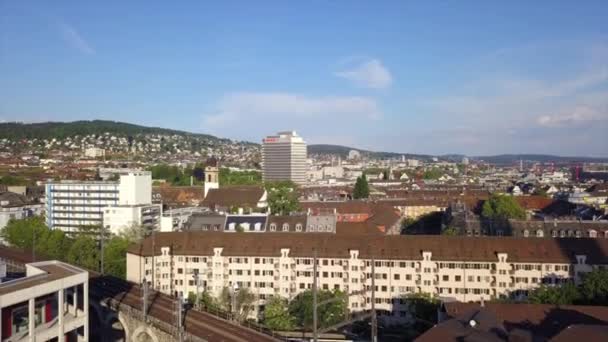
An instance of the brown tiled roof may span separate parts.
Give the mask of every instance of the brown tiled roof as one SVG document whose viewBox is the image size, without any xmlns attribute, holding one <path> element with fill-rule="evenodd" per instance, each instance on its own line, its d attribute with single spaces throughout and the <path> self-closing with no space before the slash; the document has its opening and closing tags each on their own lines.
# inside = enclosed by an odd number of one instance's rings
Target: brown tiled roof
<svg viewBox="0 0 608 342">
<path fill-rule="evenodd" d="M 378 229 L 382 229 L 387 230 L 394 225 L 399 223 L 401 217 L 398 212 L 395 208 L 389 205 L 383 204 L 374 204 L 372 207 L 372 216 L 365 222 L 374 227 Z"/>
<path fill-rule="evenodd" d="M 342 238 L 343 236 L 347 236 L 363 238 L 366 236 L 371 235 L 381 236 L 385 234 L 384 233 L 368 222 L 337 222 L 336 227 L 336 234 L 338 238 Z"/>
<path fill-rule="evenodd" d="M 232 187 L 222 187 L 218 189 L 210 189 L 206 197 L 201 205 L 208 207 L 214 207 L 218 206 L 225 207 L 229 207 L 234 206 L 255 208 L 262 197 L 264 193 L 264 188 L 257 186 L 234 186 Z"/>
<path fill-rule="evenodd" d="M 200 186 L 172 186 L 162 185 L 164 186 L 153 187 L 152 194 L 153 192 L 153 200 L 157 201 L 162 200 L 162 203 L 171 207 L 195 206 L 199 204 L 203 201 L 204 193 L 204 188 Z"/>
<path fill-rule="evenodd" d="M 557 336 L 554 337 L 549 341 L 554 342 L 567 342 L 583 340 L 586 342 L 604 342 L 608 341 L 608 325 L 597 325 L 575 324 L 577 325 L 572 325 L 561 331 Z"/>
<path fill-rule="evenodd" d="M 608 307 L 602 306 L 589 306 L 567 305 L 559 306 L 544 304 L 521 304 L 499 303 L 486 303 L 484 308 L 495 314 L 498 319 L 502 322 L 507 330 L 522 329 L 531 331 L 537 336 L 541 336 L 545 338 L 550 338 L 569 326 L 576 324 L 590 324 L 594 325 L 601 324 L 608 325 Z M 479 310 L 480 307 L 478 303 L 472 303 L 453 302 L 443 304 L 448 316 L 455 318 L 474 310 Z M 442 326 L 440 325 L 432 330 Z"/>
<path fill-rule="evenodd" d="M 553 204 L 554 200 L 553 199 L 541 196 L 513 196 L 517 203 L 522 207 L 527 210 L 543 210 L 549 207 Z"/>
<path fill-rule="evenodd" d="M 570 263 L 575 262 L 575 254 L 586 255 L 588 264 L 608 264 L 608 239 L 578 239 L 475 237 L 437 236 L 415 236 L 395 235 L 391 236 L 353 235 L 336 236 L 332 234 L 314 233 L 301 234 L 295 233 L 233 234 L 210 232 L 168 232 L 155 234 L 154 238 L 149 236 L 139 245 L 129 249 L 130 253 L 152 255 L 153 238 L 156 242 L 156 254 L 160 253 L 160 246 L 173 246 L 175 254 L 188 255 L 211 255 L 214 247 L 224 247 L 224 255 L 240 255 L 280 256 L 280 248 L 290 248 L 292 256 L 308 257 L 312 255 L 312 250 L 316 248 L 320 257 L 348 257 L 350 249 L 359 250 L 362 258 L 374 256 L 379 259 L 405 259 L 414 260 L 421 259 L 421 251 L 430 251 L 434 260 L 496 261 L 498 252 L 508 253 L 508 262 L 541 262 Z"/>
</svg>

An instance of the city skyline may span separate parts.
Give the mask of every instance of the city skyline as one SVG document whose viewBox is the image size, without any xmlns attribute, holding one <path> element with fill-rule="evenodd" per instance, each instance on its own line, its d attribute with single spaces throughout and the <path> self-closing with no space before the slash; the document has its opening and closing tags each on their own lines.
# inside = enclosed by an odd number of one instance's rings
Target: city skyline
<svg viewBox="0 0 608 342">
<path fill-rule="evenodd" d="M 258 142 L 268 133 L 295 128 L 310 144 L 337 144 L 362 149 L 403 153 L 489 155 L 508 153 L 534 153 L 581 156 L 606 157 L 608 142 L 608 25 L 602 17 L 608 5 L 598 0 L 579 7 L 573 3 L 545 3 L 463 4 L 456 8 L 435 4 L 370 3 L 296 4 L 272 3 L 257 7 L 242 3 L 204 5 L 191 3 L 166 8 L 141 4 L 81 4 L 5 1 L 0 6 L 3 16 L 0 22 L 0 74 L 0 121 L 68 121 L 86 119 L 107 119 L 198 132 L 239 140 Z"/>
</svg>

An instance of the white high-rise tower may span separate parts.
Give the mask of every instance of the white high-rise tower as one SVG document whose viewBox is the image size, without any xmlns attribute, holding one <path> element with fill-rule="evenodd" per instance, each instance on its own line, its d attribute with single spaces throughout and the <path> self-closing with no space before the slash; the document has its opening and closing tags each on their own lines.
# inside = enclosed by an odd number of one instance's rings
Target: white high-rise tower
<svg viewBox="0 0 608 342">
<path fill-rule="evenodd" d="M 304 184 L 306 181 L 306 170 L 307 148 L 306 143 L 303 138 L 297 135 L 295 131 L 289 131 L 287 132 L 280 132 L 273 136 L 269 136 L 263 139 L 262 150 L 263 176 L 263 181 L 277 181 L 290 180 L 298 184 Z"/>
</svg>

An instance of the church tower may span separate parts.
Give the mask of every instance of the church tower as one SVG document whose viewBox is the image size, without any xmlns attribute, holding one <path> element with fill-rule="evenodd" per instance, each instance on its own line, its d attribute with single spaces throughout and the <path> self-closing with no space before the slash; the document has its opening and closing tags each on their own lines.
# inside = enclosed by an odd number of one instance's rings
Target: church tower
<svg viewBox="0 0 608 342">
<path fill-rule="evenodd" d="M 206 161 L 205 166 L 204 175 L 205 179 L 204 184 L 204 196 L 206 199 L 209 189 L 219 189 L 219 162 L 215 157 L 211 157 Z"/>
</svg>

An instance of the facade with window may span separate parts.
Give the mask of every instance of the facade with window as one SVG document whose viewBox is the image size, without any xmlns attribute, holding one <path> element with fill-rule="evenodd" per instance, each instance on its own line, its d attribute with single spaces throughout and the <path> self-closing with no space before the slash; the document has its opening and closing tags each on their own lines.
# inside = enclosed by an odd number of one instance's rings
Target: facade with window
<svg viewBox="0 0 608 342">
<path fill-rule="evenodd" d="M 312 288 L 314 250 L 317 254 L 318 288 L 327 290 L 338 289 L 347 293 L 365 291 L 359 295 L 348 297 L 350 311 L 370 310 L 371 306 L 371 278 L 375 272 L 375 293 L 376 309 L 385 311 L 386 319 L 399 320 L 407 304 L 404 299 L 408 294 L 422 292 L 431 294 L 446 300 L 475 301 L 502 298 L 525 298 L 529 291 L 543 284 L 549 285 L 580 281 L 581 275 L 598 267 L 606 267 L 608 260 L 600 255 L 608 255 L 608 240 L 579 239 L 566 246 L 560 245 L 556 239 L 508 239 L 426 236 L 344 236 L 339 239 L 323 234 L 272 233 L 231 235 L 215 233 L 192 233 L 162 233 L 156 235 L 156 247 L 160 254 L 153 255 L 151 239 L 145 239 L 141 245 L 130 249 L 127 255 L 127 279 L 134 282 L 150 281 L 155 288 L 165 293 L 172 294 L 196 292 L 196 284 L 192 283 L 194 271 L 200 275 L 198 287 L 218 297 L 223 288 L 238 284 L 239 288 L 247 288 L 257 297 L 257 305 L 252 317 L 258 317 L 270 297 L 277 296 L 291 299 L 301 292 Z"/>
<path fill-rule="evenodd" d="M 87 226 L 106 226 L 115 233 L 120 229 L 136 223 L 150 223 L 158 227 L 158 215 L 154 217 L 155 222 L 150 222 L 150 209 L 152 201 L 151 194 L 151 173 L 147 171 L 133 171 L 126 174 L 120 175 L 120 181 L 69 181 L 51 182 L 46 184 L 46 201 L 45 206 L 46 222 L 49 228 L 55 228 L 63 230 L 69 233 L 77 232 L 80 227 Z M 119 214 L 111 216 L 111 222 L 104 223 L 104 214 L 106 208 L 114 208 L 114 212 Z M 137 214 L 141 214 L 141 216 L 133 218 Z M 152 210 L 159 214 L 158 210 Z M 109 215 L 113 214 L 110 210 Z"/>
</svg>

